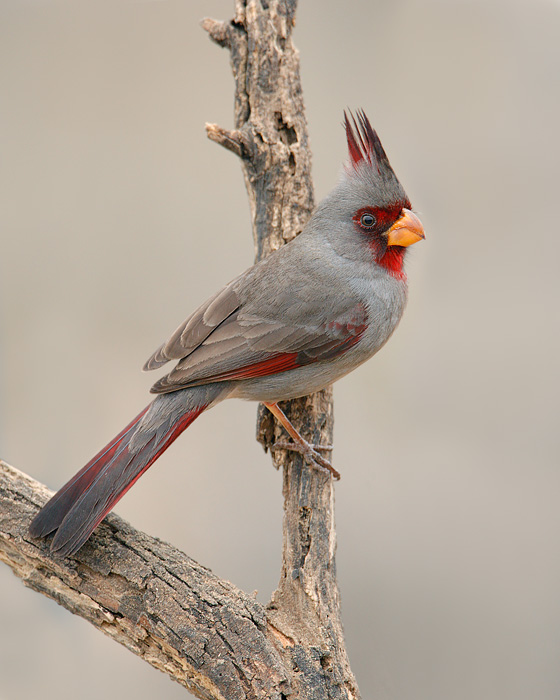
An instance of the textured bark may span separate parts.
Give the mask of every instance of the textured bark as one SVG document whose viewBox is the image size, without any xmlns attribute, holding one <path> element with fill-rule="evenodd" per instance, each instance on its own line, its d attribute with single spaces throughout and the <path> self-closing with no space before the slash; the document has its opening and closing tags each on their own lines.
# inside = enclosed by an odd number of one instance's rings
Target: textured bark
<svg viewBox="0 0 560 700">
<path fill-rule="evenodd" d="M 115 515 L 110 515 L 75 556 L 67 561 L 50 555 L 47 542 L 30 539 L 27 533 L 28 524 L 51 493 L 42 485 L 0 461 L 0 556 L 28 586 L 52 598 L 88 621 L 203 699 L 284 700 L 359 699 L 359 693 L 345 653 L 336 576 L 333 477 L 305 464 L 297 453 L 273 448 L 275 440 L 286 437 L 267 409 L 259 408 L 257 436 L 266 449 L 271 449 L 275 466 L 283 469 L 284 523 L 282 571 L 278 588 L 266 607 L 170 546 L 137 531 Z M 240 157 L 248 191 L 257 260 L 292 239 L 301 231 L 313 207 L 310 159 L 297 53 L 291 39 L 297 1 L 293 0 L 237 0 L 235 18 L 228 23 L 207 19 L 202 24 L 213 40 L 230 51 L 235 84 L 235 123 L 233 131 L 208 123 L 208 136 Z M 333 423 L 332 396 L 330 389 L 303 399 L 282 404 L 283 409 L 307 440 L 322 445 L 331 443 Z"/>
<path fill-rule="evenodd" d="M 27 586 L 51 598 L 75 614 L 87 619 L 90 623 L 205 700 L 280 699 L 290 697 L 289 676 L 278 649 L 277 635 L 269 625 L 265 608 L 255 600 L 170 545 L 137 531 L 115 514 L 108 516 L 76 556 L 68 559 L 51 556 L 48 541 L 33 539 L 28 535 L 29 522 L 52 494 L 45 486 L 0 461 L 0 557 Z"/>
<path fill-rule="evenodd" d="M 235 84 L 235 130 L 229 131 L 215 125 L 207 125 L 208 136 L 241 157 L 250 205 L 257 261 L 301 233 L 314 205 L 310 154 L 299 70 L 299 58 L 291 39 L 297 1 L 271 2 L 237 0 L 235 19 L 229 23 L 204 20 L 203 26 L 216 43 L 229 49 Z M 284 516 L 282 572 L 279 586 L 267 608 L 270 622 L 286 641 L 284 648 L 287 663 L 298 669 L 292 680 L 297 698 L 356 698 L 359 694 L 345 652 L 335 563 L 336 535 L 334 523 L 333 479 L 304 464 L 298 454 L 273 449 L 274 464 L 283 469 Z M 314 444 L 331 444 L 333 435 L 332 390 L 328 389 L 306 398 L 283 403 L 281 407 L 303 436 Z M 256 437 L 269 450 L 277 439 L 287 437 L 267 409 L 260 406 Z"/>
</svg>

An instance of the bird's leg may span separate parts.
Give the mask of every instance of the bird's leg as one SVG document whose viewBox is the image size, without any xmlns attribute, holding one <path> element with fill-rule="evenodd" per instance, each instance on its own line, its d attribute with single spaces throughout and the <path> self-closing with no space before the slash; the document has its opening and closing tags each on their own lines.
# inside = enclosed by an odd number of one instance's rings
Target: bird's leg
<svg viewBox="0 0 560 700">
<path fill-rule="evenodd" d="M 300 434 L 276 403 L 271 403 L 263 402 L 264 404 L 278 420 L 292 438 L 293 442 L 279 441 L 275 443 L 274 447 L 296 451 L 302 454 L 307 463 L 316 465 L 321 469 L 329 471 L 336 480 L 340 479 L 340 473 L 325 459 L 316 451 L 319 449 L 332 450 L 332 446 L 314 446 L 307 442 Z"/>
</svg>

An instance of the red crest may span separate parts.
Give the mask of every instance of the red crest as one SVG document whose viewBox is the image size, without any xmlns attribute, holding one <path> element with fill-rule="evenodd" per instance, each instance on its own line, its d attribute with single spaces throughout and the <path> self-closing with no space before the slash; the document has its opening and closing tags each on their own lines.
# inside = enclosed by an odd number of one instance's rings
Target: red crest
<svg viewBox="0 0 560 700">
<path fill-rule="evenodd" d="M 376 166 L 378 171 L 381 172 L 381 165 L 390 167 L 389 161 L 378 136 L 376 132 L 372 127 L 368 119 L 363 110 L 357 111 L 357 120 L 350 111 L 351 122 L 346 112 L 344 113 L 345 119 L 344 127 L 345 125 L 349 153 L 351 164 L 355 167 L 363 161 Z"/>
</svg>

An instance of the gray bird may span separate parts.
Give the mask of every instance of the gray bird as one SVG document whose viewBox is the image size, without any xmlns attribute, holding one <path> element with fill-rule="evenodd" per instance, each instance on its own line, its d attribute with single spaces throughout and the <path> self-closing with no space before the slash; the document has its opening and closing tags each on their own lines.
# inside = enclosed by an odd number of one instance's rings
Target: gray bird
<svg viewBox="0 0 560 700">
<path fill-rule="evenodd" d="M 263 402 L 285 427 L 297 448 L 308 460 L 338 476 L 330 464 L 300 436 L 276 403 L 323 389 L 369 359 L 387 342 L 403 314 L 407 297 L 407 282 L 403 267 L 407 247 L 424 238 L 423 228 L 394 172 L 377 135 L 362 111 L 357 120 L 344 115 L 349 157 L 340 181 L 314 212 L 300 236 L 244 272 L 198 308 L 146 362 L 144 370 L 154 370 L 173 360 L 178 364 L 151 387 L 157 398 L 49 500 L 30 525 L 30 535 L 41 538 L 56 530 L 50 549 L 63 555 L 74 554 L 128 489 L 202 412 L 229 397 Z"/>
</svg>

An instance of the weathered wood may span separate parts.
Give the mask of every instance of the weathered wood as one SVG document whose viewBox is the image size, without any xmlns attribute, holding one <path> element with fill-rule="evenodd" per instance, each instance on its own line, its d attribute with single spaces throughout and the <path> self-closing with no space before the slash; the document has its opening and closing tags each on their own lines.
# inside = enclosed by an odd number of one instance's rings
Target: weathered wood
<svg viewBox="0 0 560 700">
<path fill-rule="evenodd" d="M 207 19 L 202 24 L 213 40 L 230 51 L 232 69 L 235 80 L 235 130 L 229 132 L 214 125 L 207 125 L 209 137 L 240 156 L 249 198 L 257 261 L 299 234 L 314 207 L 310 154 L 299 70 L 299 58 L 291 39 L 297 0 L 262 2 L 258 0 L 237 0 L 235 19 L 228 23 Z M 298 698 L 355 698 L 359 696 L 345 651 L 335 564 L 336 536 L 334 522 L 334 498 L 332 478 L 304 464 L 301 457 L 292 452 L 272 449 L 275 466 L 283 468 L 284 511 L 282 571 L 279 585 L 268 607 L 269 619 L 286 643 L 284 647 L 287 659 L 299 671 L 294 677 Z M 312 396 L 282 404 L 282 408 L 304 437 L 314 444 L 331 444 L 333 433 L 332 391 L 328 389 Z M 285 437 L 283 430 L 262 405 L 258 414 L 257 437 L 266 449 L 271 449 L 276 440 Z"/>
<path fill-rule="evenodd" d="M 335 564 L 334 494 L 332 477 L 305 464 L 299 454 L 272 447 L 277 439 L 286 437 L 266 409 L 260 408 L 257 435 L 265 449 L 271 449 L 275 466 L 283 468 L 284 524 L 282 569 L 279 587 L 266 607 L 169 545 L 135 530 L 116 515 L 110 515 L 75 556 L 67 560 L 51 556 L 48 541 L 32 540 L 27 533 L 29 523 L 51 492 L 34 480 L 0 461 L 0 556 L 28 586 L 52 598 L 71 611 L 85 619 L 205 700 L 318 700 L 323 698 L 358 700 L 359 694 L 344 647 Z M 230 23 L 207 19 L 202 24 L 214 41 L 230 51 L 235 84 L 235 117 L 233 130 L 207 124 L 208 136 L 240 157 L 248 190 L 257 260 L 300 233 L 313 207 L 310 160 L 297 54 L 291 39 L 297 0 L 237 0 L 235 17 Z M 333 422 L 331 389 L 281 406 L 302 435 L 315 444 L 331 443 Z"/>
<path fill-rule="evenodd" d="M 28 535 L 29 522 L 52 494 L 46 487 L 5 463 L 0 461 L 0 557 L 27 586 L 53 599 L 74 614 L 78 615 L 205 700 L 238 700 L 289 697 L 289 677 L 278 649 L 277 636 L 269 626 L 266 611 L 257 601 L 171 546 L 136 530 L 115 514 L 108 516 L 74 558 L 65 559 L 51 555 L 49 541 L 33 539 Z"/>
</svg>

